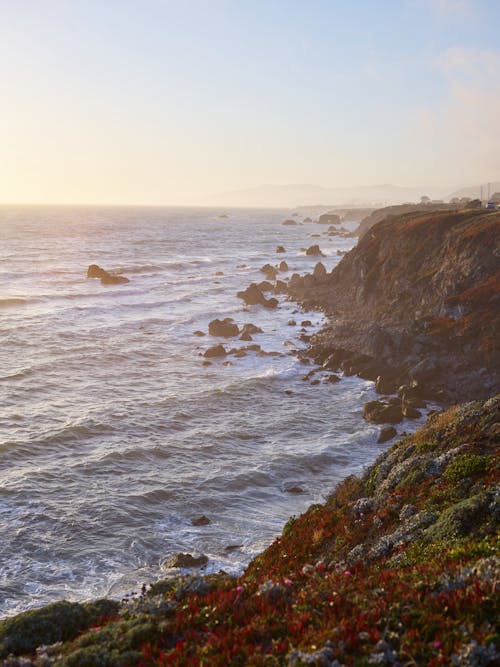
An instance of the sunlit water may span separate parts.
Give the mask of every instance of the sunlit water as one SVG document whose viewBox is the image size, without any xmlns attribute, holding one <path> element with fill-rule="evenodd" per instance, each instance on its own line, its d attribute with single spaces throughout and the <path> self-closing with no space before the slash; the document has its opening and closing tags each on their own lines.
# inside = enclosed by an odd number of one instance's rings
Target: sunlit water
<svg viewBox="0 0 500 667">
<path fill-rule="evenodd" d="M 316 224 L 281 226 L 289 211 L 229 211 L 229 218 L 218 218 L 215 211 L 178 209 L 0 209 L 0 616 L 62 598 L 77 600 L 104 595 L 118 596 L 161 575 L 160 562 L 179 551 L 202 552 L 209 557 L 208 571 L 237 572 L 278 534 L 289 516 L 324 498 L 341 478 L 368 465 L 381 450 L 375 443 L 378 430 L 362 420 L 362 404 L 373 396 L 372 384 L 355 378 L 312 386 L 302 379 L 307 369 L 295 357 L 301 319 L 311 319 L 318 328 L 321 315 L 294 313 L 297 306 L 281 297 L 280 309 L 271 312 L 257 305 L 246 310 L 235 292 L 264 277 L 259 267 L 286 259 L 292 272 L 312 270 L 317 260 L 306 256 L 301 249 L 318 241 L 328 256 L 322 260 L 329 270 L 339 261 L 336 249 L 348 250 L 355 241 L 335 237 L 309 238 L 325 228 Z M 266 351 L 280 352 L 278 357 L 257 355 L 203 366 L 203 350 L 220 340 L 193 335 L 216 317 L 232 317 L 239 325 L 250 321 L 265 330 L 253 339 Z M 85 277 L 90 262 L 130 277 L 130 284 L 107 287 Z M 195 527 L 190 521 L 203 513 L 211 519 L 210 525 Z M 288 493 L 290 486 L 303 488 L 303 494 Z M 287 253 L 276 255 L 276 245 L 284 245 Z M 227 347 L 247 345 L 234 338 Z M 293 316 L 298 326 L 287 324 Z"/>
</svg>

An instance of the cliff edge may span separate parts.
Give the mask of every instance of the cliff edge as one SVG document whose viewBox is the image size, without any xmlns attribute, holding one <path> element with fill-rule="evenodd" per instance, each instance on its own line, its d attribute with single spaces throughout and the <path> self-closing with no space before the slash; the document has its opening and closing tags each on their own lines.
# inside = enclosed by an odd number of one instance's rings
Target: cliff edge
<svg viewBox="0 0 500 667">
<path fill-rule="evenodd" d="M 374 379 L 380 375 L 397 384 L 409 381 L 418 382 L 429 394 L 450 402 L 486 397 L 500 390 L 500 354 L 498 336 L 500 329 L 500 212 L 480 210 L 464 210 L 427 213 L 418 212 L 386 219 L 372 227 L 331 273 L 292 278 L 289 284 L 290 295 L 307 306 L 324 310 L 330 317 L 330 325 L 312 339 L 312 353 L 320 363 L 335 354 L 340 369 Z"/>
</svg>

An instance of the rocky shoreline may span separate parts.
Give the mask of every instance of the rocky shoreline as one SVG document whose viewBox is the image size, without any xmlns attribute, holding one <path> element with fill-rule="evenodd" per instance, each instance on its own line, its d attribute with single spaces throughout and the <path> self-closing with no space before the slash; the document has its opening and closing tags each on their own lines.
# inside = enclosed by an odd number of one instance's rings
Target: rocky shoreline
<svg viewBox="0 0 500 667">
<path fill-rule="evenodd" d="M 420 416 L 427 400 L 452 403 L 465 399 L 482 399 L 430 416 L 425 427 L 393 444 L 361 478 L 351 477 L 338 486 L 327 501 L 288 521 L 278 539 L 252 562 L 239 580 L 224 575 L 169 577 L 125 601 L 100 600 L 90 603 L 59 602 L 0 621 L 0 658 L 3 667 L 123 667 L 130 665 L 243 665 L 340 667 L 350 665 L 494 665 L 500 663 L 496 582 L 499 571 L 498 559 L 500 394 L 499 369 L 495 331 L 499 331 L 498 272 L 500 214 L 477 211 L 441 211 L 433 214 L 415 213 L 379 222 L 330 274 L 320 261 L 311 274 L 278 280 L 279 267 L 263 266 L 266 280 L 237 294 L 247 303 L 275 309 L 280 303 L 264 292 L 284 293 L 307 308 L 323 310 L 331 322 L 314 336 L 301 332 L 309 348 L 297 353 L 304 362 L 311 358 L 316 365 L 305 377 L 315 383 L 314 374 L 326 372 L 333 383 L 339 381 L 338 372 L 374 381 L 381 400 L 366 404 L 364 417 L 384 426 L 379 443 L 395 437 L 394 423 Z M 228 318 L 211 321 L 209 335 L 250 341 L 260 330 L 252 323 L 239 326 Z M 206 349 L 204 364 L 228 354 L 222 343 Z M 203 558 L 181 553 L 188 568 L 205 564 Z M 261 353 L 259 344 L 251 344 L 239 349 Z M 321 255 L 320 246 L 311 246 L 310 256 Z M 175 557 L 168 566 L 183 567 Z"/>
</svg>

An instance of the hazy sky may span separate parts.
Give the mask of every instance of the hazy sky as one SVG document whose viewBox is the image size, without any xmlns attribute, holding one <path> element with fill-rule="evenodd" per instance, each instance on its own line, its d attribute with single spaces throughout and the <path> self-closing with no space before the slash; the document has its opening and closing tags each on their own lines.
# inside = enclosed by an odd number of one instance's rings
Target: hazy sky
<svg viewBox="0 0 500 667">
<path fill-rule="evenodd" d="M 311 183 L 330 187 L 391 182 L 402 185 L 467 185 L 500 178 L 500 0 L 0 0 L 0 202 L 201 203 L 208 194 L 266 184 Z"/>
</svg>

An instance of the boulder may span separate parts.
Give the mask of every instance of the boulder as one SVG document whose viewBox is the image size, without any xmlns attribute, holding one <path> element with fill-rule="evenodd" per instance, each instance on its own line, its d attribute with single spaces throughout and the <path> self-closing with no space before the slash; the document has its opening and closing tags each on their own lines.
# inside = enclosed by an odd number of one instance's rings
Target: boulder
<svg viewBox="0 0 500 667">
<path fill-rule="evenodd" d="M 246 323 L 248 324 L 244 324 L 241 330 L 242 335 L 243 334 L 254 334 L 263 333 L 263 330 L 259 327 L 251 323 Z"/>
<path fill-rule="evenodd" d="M 270 280 L 275 280 L 277 275 L 278 271 L 275 267 L 269 264 L 267 264 L 262 267 L 261 267 L 260 271 L 265 274 L 267 279 Z"/>
<path fill-rule="evenodd" d="M 386 426 L 380 430 L 377 442 L 379 444 L 385 443 L 393 438 L 397 435 L 397 430 L 392 426 Z"/>
<path fill-rule="evenodd" d="M 331 373 L 333 374 L 329 374 L 326 378 L 326 381 L 332 383 L 337 383 L 341 381 L 341 379 L 338 375 Z"/>
<path fill-rule="evenodd" d="M 410 405 L 406 404 L 403 404 L 402 409 L 403 416 L 410 419 L 416 419 L 422 416 L 421 412 L 415 408 Z"/>
<path fill-rule="evenodd" d="M 280 245 L 276 247 L 276 253 L 285 253 L 286 251 L 284 247 Z"/>
<path fill-rule="evenodd" d="M 89 265 L 87 272 L 87 278 L 99 278 L 99 279 L 106 275 L 109 275 L 108 272 L 97 265 L 95 264 L 91 264 L 93 265 Z"/>
<path fill-rule="evenodd" d="M 376 392 L 382 394 L 391 394 L 396 392 L 397 388 L 394 382 L 387 379 L 380 375 L 378 375 L 376 379 L 376 383 L 375 388 Z"/>
<path fill-rule="evenodd" d="M 198 330 L 197 330 L 193 332 L 194 334 L 195 335 L 199 337 L 204 337 L 206 335 L 205 332 Z"/>
<path fill-rule="evenodd" d="M 229 338 L 230 337 L 238 336 L 239 332 L 239 328 L 238 327 L 231 318 L 226 318 L 223 320 L 215 319 L 210 322 L 208 326 L 209 335 L 213 336 Z"/>
<path fill-rule="evenodd" d="M 226 350 L 223 345 L 219 344 L 211 347 L 206 350 L 203 356 L 207 358 L 211 358 L 222 357 L 226 356 L 227 354 Z"/>
<path fill-rule="evenodd" d="M 319 246 L 320 245 L 314 245 L 307 248 L 306 253 L 307 256 L 324 256 Z"/>
<path fill-rule="evenodd" d="M 288 219 L 284 221 L 283 220 L 282 225 L 288 225 L 286 226 L 295 225 L 299 224 L 294 220 L 292 219 Z"/>
<path fill-rule="evenodd" d="M 289 269 L 288 265 L 286 261 L 281 261 L 279 265 L 279 271 L 282 272 L 287 272 Z"/>
<path fill-rule="evenodd" d="M 251 341 L 253 340 L 252 336 L 248 333 L 242 333 L 239 338 L 242 341 Z"/>
<path fill-rule="evenodd" d="M 309 320 L 305 320 L 301 322 L 301 326 L 304 327 L 308 327 L 312 326 L 312 322 Z"/>
<path fill-rule="evenodd" d="M 281 280 L 277 280 L 275 284 L 274 291 L 275 293 L 280 294 L 284 294 L 288 292 L 288 287 L 287 283 Z"/>
<path fill-rule="evenodd" d="M 129 279 L 124 276 L 120 276 L 111 274 L 107 271 L 95 264 L 91 264 L 93 265 L 89 265 L 87 272 L 87 278 L 99 278 L 102 284 L 106 285 L 119 284 L 124 284 L 130 282 Z"/>
<path fill-rule="evenodd" d="M 163 564 L 163 568 L 183 568 L 202 567 L 208 563 L 208 557 L 203 554 L 197 557 L 193 556 L 192 554 L 186 553 L 180 553 L 175 556 L 171 558 Z"/>
<path fill-rule="evenodd" d="M 277 299 L 273 298 L 267 299 L 259 288 L 256 284 L 253 283 L 245 290 L 237 293 L 237 297 L 243 299 L 247 305 L 262 305 L 267 308 L 273 309 L 278 307 L 278 303 Z"/>
<path fill-rule="evenodd" d="M 370 401 L 364 405 L 364 418 L 369 421 L 380 424 L 381 423 L 388 423 L 392 424 L 401 422 L 403 419 L 403 413 L 400 405 L 392 405 L 378 401 Z"/>
<path fill-rule="evenodd" d="M 326 282 L 328 278 L 328 274 L 324 265 L 320 262 L 318 262 L 315 267 L 312 274 L 314 279 L 315 283 L 320 284 Z"/>
<path fill-rule="evenodd" d="M 305 217 L 303 220 L 304 223 L 311 223 L 313 222 L 311 218 L 309 217 Z"/>
<path fill-rule="evenodd" d="M 341 220 L 340 216 L 336 214 L 330 213 L 326 213 L 324 214 L 319 216 L 318 223 L 321 224 L 330 224 L 335 225 L 340 224 Z"/>
<path fill-rule="evenodd" d="M 256 286 L 263 292 L 273 291 L 273 286 L 271 282 L 270 282 L 266 280 L 261 282 Z"/>
<path fill-rule="evenodd" d="M 243 299 L 247 305 L 255 305 L 259 304 L 263 305 L 266 299 L 259 287 L 253 282 L 246 290 L 237 292 L 237 297 Z"/>
</svg>

